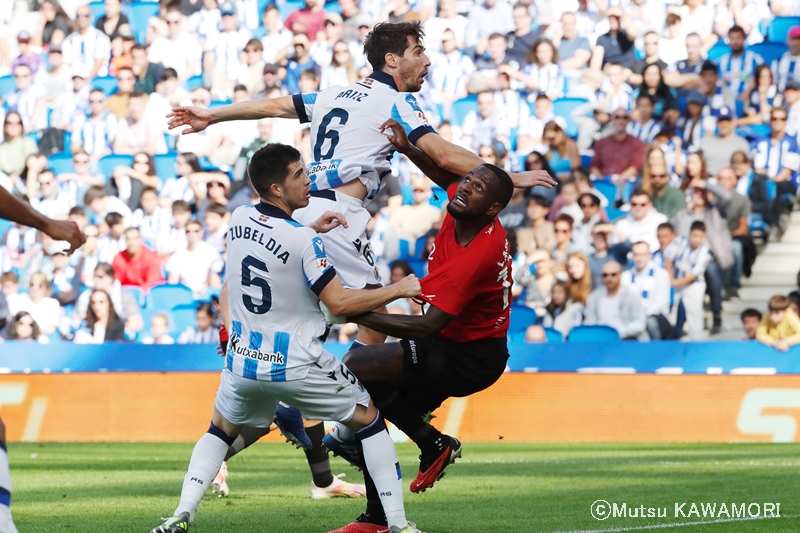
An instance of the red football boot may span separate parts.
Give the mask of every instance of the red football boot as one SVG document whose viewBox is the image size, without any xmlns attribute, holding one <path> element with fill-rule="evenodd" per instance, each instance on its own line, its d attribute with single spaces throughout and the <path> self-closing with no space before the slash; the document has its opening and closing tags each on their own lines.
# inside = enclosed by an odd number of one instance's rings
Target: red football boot
<svg viewBox="0 0 800 533">
<path fill-rule="evenodd" d="M 416 477 L 409 486 L 412 493 L 416 493 L 423 492 L 434 485 L 434 483 L 443 477 L 447 466 L 454 463 L 457 459 L 461 457 L 462 446 L 459 440 L 449 436 L 444 435 L 444 437 L 450 440 L 441 453 L 426 467 L 421 460 L 420 469 Z"/>
</svg>

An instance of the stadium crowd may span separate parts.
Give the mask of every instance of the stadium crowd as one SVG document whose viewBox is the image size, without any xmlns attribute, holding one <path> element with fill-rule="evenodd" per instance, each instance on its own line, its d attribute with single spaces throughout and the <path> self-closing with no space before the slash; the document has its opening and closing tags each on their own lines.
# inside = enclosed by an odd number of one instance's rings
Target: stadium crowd
<svg viewBox="0 0 800 533">
<path fill-rule="evenodd" d="M 560 182 L 557 189 L 518 190 L 501 216 L 514 255 L 514 322 L 524 321 L 517 335 L 533 342 L 563 336 L 579 325 L 609 325 L 623 339 L 702 339 L 705 330 L 720 331 L 723 300 L 735 297 L 763 242 L 781 235 L 795 202 L 800 166 L 800 3 L 794 0 L 523 0 L 515 5 L 502 0 L 355 0 L 288 2 L 193 0 L 121 3 L 117 0 L 80 5 L 72 18 L 56 0 L 30 1 L 42 17 L 34 31 L 17 29 L 11 4 L 0 15 L 0 117 L 4 126 L 0 153 L 0 184 L 49 216 L 77 221 L 88 241 L 79 252 L 67 258 L 62 246 L 29 227 L 3 226 L 0 250 L 0 339 L 202 343 L 217 342 L 218 291 L 225 274 L 225 233 L 233 209 L 258 200 L 245 173 L 247 158 L 266 142 L 292 144 L 311 162 L 308 126 L 284 118 L 219 124 L 188 137 L 167 129 L 166 115 L 174 105 L 212 106 L 349 84 L 371 72 L 360 45 L 375 23 L 424 19 L 431 67 L 418 100 L 440 135 L 509 170 L 546 169 Z M 369 205 L 371 242 L 385 281 L 425 271 L 427 254 L 443 215 L 446 192 L 434 187 L 408 160 L 396 155 L 383 189 Z M 423 309 L 412 299 L 391 304 L 391 313 L 420 314 Z M 356 332 L 353 324 L 335 331 L 343 343 Z M 785 312 L 790 303 L 770 300 L 770 307 Z M 707 325 L 703 303 L 708 294 L 711 314 Z"/>
</svg>

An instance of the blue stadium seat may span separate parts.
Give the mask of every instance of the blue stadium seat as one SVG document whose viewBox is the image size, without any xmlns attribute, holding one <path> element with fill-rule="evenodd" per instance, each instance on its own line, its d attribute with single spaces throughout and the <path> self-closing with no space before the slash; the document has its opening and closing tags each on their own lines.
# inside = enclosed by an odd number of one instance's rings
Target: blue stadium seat
<svg viewBox="0 0 800 533">
<path fill-rule="evenodd" d="M 99 172 L 109 180 L 115 168 L 119 166 L 131 167 L 133 163 L 133 156 L 129 155 L 113 154 L 102 157 L 98 162 Z"/>
<path fill-rule="evenodd" d="M 193 298 L 191 289 L 182 284 L 171 284 L 165 283 L 156 285 L 149 290 L 146 296 L 146 309 L 155 311 L 172 309 L 175 305 L 189 305 L 193 303 Z"/>
<path fill-rule="evenodd" d="M 768 30 L 768 41 L 785 43 L 788 35 L 789 29 L 794 26 L 800 26 L 800 17 L 776 17 L 770 24 Z"/>
<path fill-rule="evenodd" d="M 293 11 L 297 9 L 301 9 L 305 5 L 304 1 L 300 0 L 288 0 L 284 2 L 276 4 L 278 8 L 281 18 L 281 20 L 285 20 L 288 15 Z"/>
<path fill-rule="evenodd" d="M 679 97 L 678 99 L 679 111 L 682 117 L 683 116 L 684 116 L 686 112 L 687 98 Z"/>
<path fill-rule="evenodd" d="M 158 2 L 134 2 L 130 4 L 129 13 L 129 21 L 137 42 L 144 45 L 146 39 L 147 27 L 149 19 L 157 15 L 159 11 L 160 6 Z"/>
<path fill-rule="evenodd" d="M 266 7 L 269 3 L 273 3 L 275 2 L 270 2 L 270 0 L 257 0 L 259 17 L 259 24 L 260 24 L 259 28 L 261 28 L 261 21 L 263 18 L 263 13 Z"/>
<path fill-rule="evenodd" d="M 547 338 L 547 342 L 551 342 L 556 343 L 564 342 L 564 337 L 562 333 L 550 327 L 546 327 L 548 328 L 544 328 L 546 337 Z"/>
<path fill-rule="evenodd" d="M 107 96 L 109 96 L 115 93 L 117 89 L 117 79 L 113 76 L 105 76 L 103 77 L 97 77 L 93 79 L 91 83 L 92 87 L 98 88 L 104 91 Z"/>
<path fill-rule="evenodd" d="M 764 60 L 767 65 L 771 65 L 774 61 L 778 59 L 788 50 L 788 46 L 782 42 L 770 42 L 766 41 L 748 47 L 748 49 L 760 55 Z"/>
<path fill-rule="evenodd" d="M 581 156 L 581 166 L 588 169 L 590 168 L 593 157 L 592 155 L 584 154 L 582 155 Z"/>
<path fill-rule="evenodd" d="M 523 332 L 530 326 L 536 323 L 538 319 L 536 312 L 532 309 L 528 307 L 520 305 L 512 305 L 509 326 L 509 333 Z"/>
<path fill-rule="evenodd" d="M 610 342 L 619 341 L 619 334 L 615 329 L 608 326 L 596 325 L 590 326 L 579 326 L 572 329 L 568 338 L 569 342 Z"/>
<path fill-rule="evenodd" d="M 191 91 L 199 87 L 203 86 L 203 75 L 197 75 L 189 78 L 185 81 L 185 86 L 188 91 Z"/>
<path fill-rule="evenodd" d="M 609 207 L 605 210 L 608 216 L 609 222 L 613 222 L 626 216 L 627 212 L 617 208 Z"/>
<path fill-rule="evenodd" d="M 11 226 L 13 224 L 10 221 L 0 218 L 0 239 L 2 239 L 5 234 Z M 22 292 L 22 288 L 20 288 L 20 292 Z"/>
<path fill-rule="evenodd" d="M 406 239 L 398 239 L 399 247 L 399 255 L 400 253 L 399 259 L 406 260 L 411 259 L 411 250 L 410 241 Z"/>
<path fill-rule="evenodd" d="M 341 15 L 341 8 L 338 2 L 327 2 L 324 7 L 325 11 L 329 13 L 333 13 Z"/>
<path fill-rule="evenodd" d="M 748 222 L 749 231 L 751 235 L 756 234 L 762 235 L 766 235 L 769 229 L 761 214 L 757 213 L 751 213 L 749 217 Z"/>
<path fill-rule="evenodd" d="M 768 199 L 770 200 L 774 200 L 776 198 L 777 194 L 777 183 L 771 180 L 767 180 L 766 183 L 766 187 L 768 195 Z"/>
<path fill-rule="evenodd" d="M 610 182 L 606 181 L 596 180 L 593 185 L 608 201 L 612 206 L 616 198 L 617 190 L 616 185 Z"/>
<path fill-rule="evenodd" d="M 432 187 L 432 194 L 429 200 L 430 204 L 440 209 L 447 201 L 447 191 L 435 184 Z"/>
<path fill-rule="evenodd" d="M 426 274 L 426 267 L 427 261 L 420 259 L 409 259 L 407 260 L 414 273 L 418 278 L 423 278 Z"/>
<path fill-rule="evenodd" d="M 212 100 L 209 105 L 209 109 L 213 109 L 219 107 L 220 107 L 231 104 L 233 102 L 229 100 L 224 101 L 222 100 Z"/>
<path fill-rule="evenodd" d="M 461 126 L 466 115 L 473 110 L 477 112 L 478 108 L 477 103 L 477 95 L 469 95 L 469 96 L 454 102 L 451 108 L 450 119 L 452 125 Z"/>
<path fill-rule="evenodd" d="M 208 287 L 201 297 L 195 301 L 195 304 L 198 304 L 202 302 L 210 302 L 214 296 L 219 297 L 221 291 L 221 287 Z"/>
<path fill-rule="evenodd" d="M 137 302 L 140 307 L 145 307 L 145 292 L 143 288 L 135 285 L 123 285 L 122 287 L 132 295 L 133 295 Z"/>
<path fill-rule="evenodd" d="M 89 3 L 88 6 L 90 9 L 93 17 L 92 24 L 105 14 L 105 6 L 103 1 L 95 1 Z"/>
<path fill-rule="evenodd" d="M 0 76 L 0 95 L 4 96 L 17 88 L 12 75 L 6 75 L 4 76 Z"/>
<path fill-rule="evenodd" d="M 575 108 L 587 103 L 587 100 L 583 98 L 559 98 L 553 101 L 553 113 L 564 120 L 566 124 L 566 134 L 570 137 L 575 137 L 578 133 L 578 127 L 572 117 L 572 113 Z"/>
<path fill-rule="evenodd" d="M 718 60 L 720 57 L 730 52 L 730 48 L 727 44 L 720 40 L 716 44 L 712 46 L 707 55 L 707 58 L 714 61 Z"/>
<path fill-rule="evenodd" d="M 177 341 L 177 336 L 188 328 L 196 325 L 196 306 L 192 303 L 189 304 L 182 304 L 173 306 L 169 311 L 170 321 L 170 333 Z"/>
<path fill-rule="evenodd" d="M 623 189 L 622 196 L 622 201 L 626 203 L 629 202 L 634 189 L 634 183 L 629 181 L 625 185 Z"/>
<path fill-rule="evenodd" d="M 163 180 L 174 177 L 176 177 L 175 164 L 178 153 L 174 151 L 172 151 L 165 154 L 156 154 L 154 157 L 155 167 L 157 176 Z"/>
<path fill-rule="evenodd" d="M 74 167 L 71 152 L 66 151 L 53 154 L 48 157 L 48 167 L 54 171 L 56 175 L 70 173 L 74 172 Z"/>
</svg>

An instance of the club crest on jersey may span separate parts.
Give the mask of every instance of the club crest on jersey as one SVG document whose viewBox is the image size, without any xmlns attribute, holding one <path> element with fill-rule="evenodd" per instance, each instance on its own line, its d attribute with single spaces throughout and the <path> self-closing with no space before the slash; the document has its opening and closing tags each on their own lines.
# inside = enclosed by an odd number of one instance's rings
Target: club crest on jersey
<svg viewBox="0 0 800 533">
<path fill-rule="evenodd" d="M 366 78 L 358 82 L 364 85 L 372 87 L 374 80 L 371 78 Z"/>
<path fill-rule="evenodd" d="M 265 215 L 260 215 L 259 218 L 259 222 L 266 223 L 269 219 L 269 217 Z"/>
<path fill-rule="evenodd" d="M 428 123 L 427 119 L 424 113 L 420 110 L 418 110 L 417 112 L 416 110 L 416 115 L 420 122 L 424 124 Z"/>
<path fill-rule="evenodd" d="M 327 258 L 318 258 L 317 260 L 318 266 L 321 270 L 325 270 L 328 266 L 328 262 Z"/>
</svg>

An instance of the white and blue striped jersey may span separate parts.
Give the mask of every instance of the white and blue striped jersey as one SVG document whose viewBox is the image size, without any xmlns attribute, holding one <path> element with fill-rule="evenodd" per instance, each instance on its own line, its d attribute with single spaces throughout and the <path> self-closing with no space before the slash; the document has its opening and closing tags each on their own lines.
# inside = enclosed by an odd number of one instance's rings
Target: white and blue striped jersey
<svg viewBox="0 0 800 533">
<path fill-rule="evenodd" d="M 86 152 L 92 156 L 96 156 L 105 155 L 106 151 L 111 151 L 118 129 L 118 119 L 114 114 L 106 110 L 101 118 L 95 123 L 90 116 L 83 114 L 79 114 L 76 118 L 73 125 L 73 142 L 78 141 Z"/>
<path fill-rule="evenodd" d="M 697 278 L 694 282 L 703 281 L 706 268 L 712 259 L 711 253 L 707 243 L 702 243 L 697 249 L 692 249 L 689 238 L 681 235 L 676 237 L 662 254 L 673 261 L 673 276 L 677 279 L 681 279 L 691 274 L 695 274 Z"/>
<path fill-rule="evenodd" d="M 646 144 L 652 143 L 655 139 L 657 134 L 661 131 L 662 127 L 661 123 L 653 119 L 651 119 L 644 123 L 637 121 L 629 122 L 626 129 L 627 133 L 639 139 Z"/>
<path fill-rule="evenodd" d="M 785 168 L 792 170 L 790 181 L 796 184 L 798 179 L 798 170 L 800 170 L 800 157 L 798 143 L 796 138 L 785 133 L 783 137 L 778 143 L 773 143 L 771 138 L 767 138 L 756 143 L 753 153 L 753 161 L 755 169 L 764 169 L 769 178 L 774 179 Z"/>
<path fill-rule="evenodd" d="M 764 62 L 763 58 L 758 54 L 750 50 L 746 50 L 739 56 L 735 56 L 731 53 L 725 54 L 718 59 L 717 63 L 720 76 L 729 89 L 738 95 L 744 92 L 750 79 L 754 74 L 756 67 Z"/>
<path fill-rule="evenodd" d="M 796 56 L 792 56 L 788 50 L 782 57 L 774 61 L 772 65 L 773 76 L 777 83 L 779 91 L 783 92 L 785 88 L 786 83 L 789 79 L 800 80 L 800 55 Z"/>
<path fill-rule="evenodd" d="M 329 264 L 321 238 L 311 229 L 300 224 L 276 206 L 261 203 L 239 207 L 233 213 L 227 238 L 227 274 L 230 314 L 232 325 L 225 364 L 227 369 L 239 376 L 265 381 L 289 381 L 303 379 L 308 371 L 308 367 L 319 359 L 323 352 L 321 337 L 325 332 L 326 320 L 319 307 L 319 294 L 336 275 L 334 267 Z"/>
<path fill-rule="evenodd" d="M 443 52 L 435 52 L 430 55 L 431 65 L 429 69 L 428 79 L 435 95 L 456 95 L 462 93 L 466 88 L 469 79 L 475 69 L 473 61 L 460 50 L 456 50 L 448 54 Z"/>
<path fill-rule="evenodd" d="M 102 60 L 100 68 L 96 75 L 100 77 L 109 75 L 109 68 L 111 53 L 111 43 L 109 37 L 104 33 L 92 26 L 90 26 L 84 35 L 76 31 L 67 36 L 62 43 L 62 53 L 64 63 L 74 67 L 77 63 L 88 67 L 90 71 L 94 68 L 95 62 L 98 58 Z"/>
<path fill-rule="evenodd" d="M 390 173 L 390 161 L 395 150 L 387 139 L 387 134 L 379 132 L 379 127 L 390 117 L 402 125 L 411 143 L 415 143 L 422 135 L 435 132 L 413 94 L 399 92 L 391 76 L 382 72 L 374 72 L 368 77 L 346 86 L 335 86 L 318 92 L 293 95 L 294 103 L 301 123 L 311 123 L 311 141 L 313 161 L 309 162 L 306 169 L 311 181 L 311 191 L 332 189 L 359 178 L 368 191 L 364 206 L 372 199 L 380 188 L 382 180 Z"/>
</svg>

